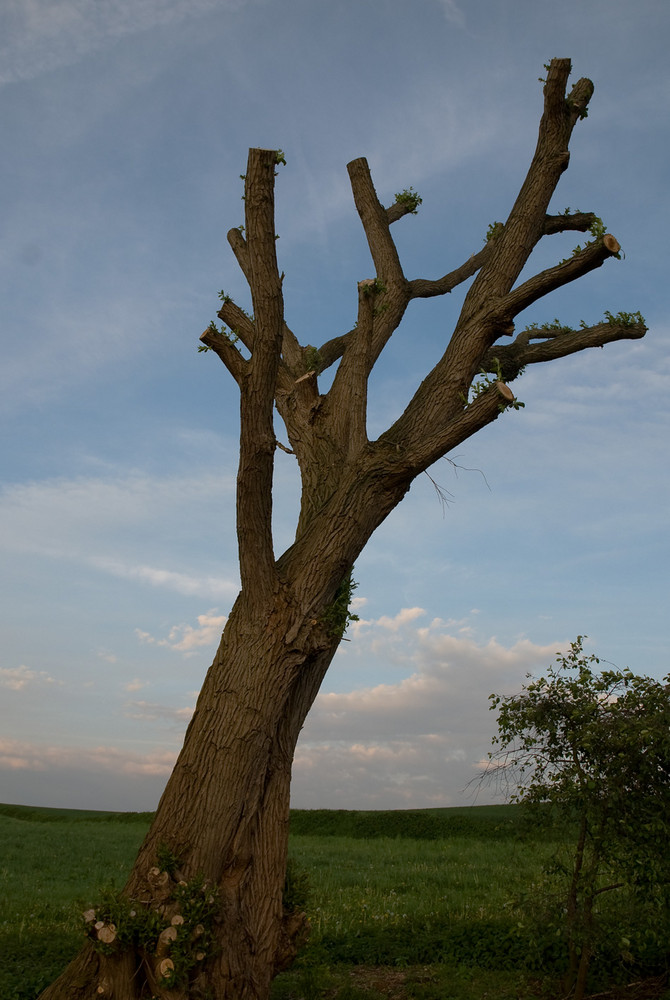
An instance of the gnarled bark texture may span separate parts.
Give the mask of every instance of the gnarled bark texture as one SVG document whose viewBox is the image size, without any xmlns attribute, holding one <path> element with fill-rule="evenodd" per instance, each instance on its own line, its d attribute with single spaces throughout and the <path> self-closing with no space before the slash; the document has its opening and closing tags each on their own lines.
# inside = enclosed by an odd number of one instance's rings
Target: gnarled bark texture
<svg viewBox="0 0 670 1000">
<path fill-rule="evenodd" d="M 566 260 L 515 285 L 537 242 L 560 231 L 593 229 L 597 217 L 589 213 L 547 214 L 550 198 L 569 160 L 568 144 L 575 122 L 584 116 L 594 87 L 583 78 L 566 94 L 571 62 L 558 58 L 549 64 L 537 147 L 526 178 L 505 225 L 495 226 L 485 247 L 439 279 L 406 279 L 391 233 L 391 225 L 417 207 L 407 192 L 388 208 L 379 201 L 365 159 L 349 164 L 352 191 L 374 263 L 374 277 L 359 282 L 357 326 L 319 348 L 300 345 L 286 323 L 275 249 L 274 176 L 282 154 L 261 148 L 250 150 L 245 183 L 245 231 L 231 230 L 228 239 L 252 292 L 252 317 L 223 295 L 219 316 L 225 327 L 210 326 L 200 340 L 220 357 L 240 389 L 241 423 L 237 521 L 242 588 L 205 681 L 179 757 L 123 894 L 118 917 L 91 915 L 89 939 L 79 956 L 42 995 L 42 1000 L 217 998 L 221 1000 L 267 1000 L 273 975 L 289 963 L 305 931 L 305 915 L 284 909 L 282 898 L 287 846 L 291 765 L 299 732 L 345 629 L 350 573 L 357 557 L 376 528 L 403 497 L 415 477 L 517 402 L 509 385 L 526 366 L 620 339 L 642 337 L 647 330 L 638 314 L 575 330 L 551 326 L 515 332 L 516 315 L 540 297 L 586 274 L 620 251 L 615 237 L 595 230 L 593 239 Z M 442 295 L 475 276 L 441 359 L 417 389 L 402 415 L 374 442 L 367 437 L 367 384 L 372 368 L 414 298 Z M 302 496 L 294 544 L 278 559 L 274 553 L 271 526 L 276 406 L 302 477 Z M 319 375 L 337 364 L 330 390 L 320 392 Z M 490 373 L 473 393 L 479 372 Z"/>
</svg>

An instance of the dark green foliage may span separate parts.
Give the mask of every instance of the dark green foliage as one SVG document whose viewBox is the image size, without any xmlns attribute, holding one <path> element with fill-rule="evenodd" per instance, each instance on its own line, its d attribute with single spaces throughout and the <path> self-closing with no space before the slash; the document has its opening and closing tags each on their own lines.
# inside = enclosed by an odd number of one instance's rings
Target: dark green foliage
<svg viewBox="0 0 670 1000">
<path fill-rule="evenodd" d="M 94 948 L 105 955 L 129 949 L 149 954 L 155 953 L 160 934 L 171 925 L 164 916 L 141 901 L 127 898 L 118 890 L 112 887 L 102 891 L 95 906 L 84 914 L 84 932 L 92 939 Z M 177 936 L 170 944 L 170 957 L 174 965 L 166 985 L 186 984 L 193 969 L 215 951 L 214 924 L 218 911 L 218 891 L 207 884 L 203 876 L 198 875 L 188 881 L 182 880 L 175 884 L 170 896 L 171 901 L 176 905 L 181 921 L 177 928 Z M 116 937 L 111 945 L 97 940 L 92 928 L 96 919 L 114 927 Z M 170 852 L 163 848 L 162 855 L 175 870 L 178 863 Z"/>
<path fill-rule="evenodd" d="M 310 894 L 310 882 L 308 873 L 293 857 L 288 858 L 282 899 L 284 912 L 303 912 L 307 907 Z"/>
<path fill-rule="evenodd" d="M 511 969 L 523 967 L 529 944 L 527 937 L 520 935 L 508 919 L 460 921 L 455 922 L 451 919 L 439 919 L 427 924 L 418 924 L 412 920 L 383 930 L 373 927 L 364 927 L 354 932 L 331 937 L 321 942 L 320 955 L 328 962 L 373 965 L 423 965 L 435 962 L 452 962 L 488 968 Z"/>
<path fill-rule="evenodd" d="M 330 635 L 339 637 L 343 636 L 350 622 L 359 620 L 357 615 L 351 612 L 350 608 L 353 592 L 358 586 L 350 572 L 344 578 L 337 589 L 334 600 L 324 611 L 321 617 L 323 622 L 326 626 Z"/>
<path fill-rule="evenodd" d="M 412 187 L 395 194 L 395 202 L 403 206 L 408 213 L 413 214 L 417 214 L 419 205 L 422 203 L 422 199 Z"/>
<path fill-rule="evenodd" d="M 627 327 L 632 327 L 645 322 L 643 316 L 639 311 L 632 313 L 621 311 L 617 314 L 613 314 L 609 311 L 605 311 L 605 318 L 610 325 L 621 325 Z"/>
<path fill-rule="evenodd" d="M 69 959 L 74 955 L 80 940 L 74 931 L 70 934 L 57 928 L 39 941 L 39 960 L 36 959 L 36 941 L 32 936 L 17 935 L 14 928 L 3 926 L 0 930 L 0 995 L 3 1000 L 34 1000 L 60 973 Z"/>
<path fill-rule="evenodd" d="M 323 359 L 318 349 L 312 345 L 307 345 L 303 350 L 303 358 L 305 369 L 305 373 L 313 371 L 319 375 L 323 367 Z"/>
<path fill-rule="evenodd" d="M 617 669 L 596 670 L 601 660 L 583 652 L 583 637 L 579 636 L 548 670 L 546 676 L 529 682 L 518 696 L 491 696 L 492 708 L 499 709 L 497 749 L 490 755 L 493 775 L 509 782 L 513 800 L 532 808 L 544 823 L 549 817 L 565 831 L 565 838 L 545 871 L 549 881 L 533 898 L 546 900 L 533 927 L 554 923 L 556 936 L 565 938 L 567 958 L 564 986 L 579 1000 L 585 993 L 588 978 L 598 957 L 611 951 L 613 936 L 619 959 L 631 967 L 643 959 L 632 951 L 629 932 L 612 933 L 611 918 L 617 907 L 608 900 L 610 893 L 623 893 L 627 902 L 622 913 L 635 909 L 637 930 L 651 930 L 670 909 L 670 864 L 666 848 L 670 831 L 670 675 L 664 682 Z M 549 915 L 561 914 L 556 922 Z"/>
<path fill-rule="evenodd" d="M 158 937 L 165 924 L 158 914 L 149 908 L 122 896 L 119 890 L 112 886 L 104 888 L 99 895 L 99 901 L 95 907 L 95 918 L 116 928 L 116 939 L 113 946 L 98 941 L 94 941 L 94 947 L 102 953 L 112 953 L 119 949 L 135 948 L 140 947 L 152 953 L 155 949 Z M 91 924 L 84 924 L 84 932 L 88 934 Z"/>
<path fill-rule="evenodd" d="M 495 221 L 488 226 L 486 235 L 485 242 L 488 242 L 496 238 L 501 235 L 504 229 L 504 223 L 497 221 Z"/>
<path fill-rule="evenodd" d="M 214 888 L 208 885 L 202 876 L 197 876 L 188 882 L 180 882 L 175 889 L 172 897 L 179 905 L 179 912 L 184 919 L 184 924 L 180 927 L 178 936 L 170 948 L 170 956 L 175 966 L 173 981 L 177 983 L 187 983 L 189 974 L 204 958 L 214 953 L 216 946 L 214 934 L 214 923 L 217 917 L 219 904 L 218 893 Z"/>
<path fill-rule="evenodd" d="M 159 869 L 166 872 L 173 878 L 178 869 L 180 863 L 179 858 L 166 842 L 161 841 L 158 845 L 156 852 L 156 861 Z"/>
<path fill-rule="evenodd" d="M 382 811 L 314 810 L 291 810 L 291 833 L 298 836 L 329 836 L 368 839 L 393 837 L 432 841 L 457 836 L 464 836 L 486 839 L 500 839 L 519 836 L 523 829 L 524 820 L 517 808 L 508 806 L 489 806 L 440 809 Z"/>
</svg>

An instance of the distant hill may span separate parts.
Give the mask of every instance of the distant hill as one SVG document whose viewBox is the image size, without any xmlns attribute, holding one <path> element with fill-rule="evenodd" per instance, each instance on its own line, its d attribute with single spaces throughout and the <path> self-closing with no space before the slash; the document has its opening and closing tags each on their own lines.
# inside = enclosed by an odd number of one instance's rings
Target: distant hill
<svg viewBox="0 0 670 1000">
<path fill-rule="evenodd" d="M 335 836 L 368 839 L 384 837 L 434 840 L 460 836 L 491 838 L 506 837 L 519 834 L 521 822 L 520 811 L 517 806 L 499 805 L 409 810 L 371 811 L 327 810 L 292 810 L 290 818 L 290 832 L 296 835 L 313 836 Z"/>
<path fill-rule="evenodd" d="M 522 823 L 519 807 L 510 805 L 499 805 L 407 810 L 291 810 L 290 832 L 299 836 L 332 836 L 368 839 L 384 837 L 435 840 L 459 836 L 486 838 L 501 838 L 518 835 Z M 121 812 L 90 810 L 79 810 L 0 804 L 0 815 L 29 822 L 118 822 L 148 825 L 155 814 L 149 812 Z"/>
<path fill-rule="evenodd" d="M 130 822 L 149 824 L 154 817 L 154 812 L 114 812 L 91 810 L 78 810 L 28 806 L 8 804 L 0 804 L 0 816 L 6 816 L 30 822 Z"/>
</svg>

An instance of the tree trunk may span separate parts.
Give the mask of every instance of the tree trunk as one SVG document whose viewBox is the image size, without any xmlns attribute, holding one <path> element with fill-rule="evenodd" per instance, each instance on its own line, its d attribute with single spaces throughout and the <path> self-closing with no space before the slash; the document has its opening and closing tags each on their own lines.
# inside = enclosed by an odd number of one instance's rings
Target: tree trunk
<svg viewBox="0 0 670 1000">
<path fill-rule="evenodd" d="M 341 637 L 315 618 L 305 618 L 281 587 L 259 614 L 251 617 L 244 593 L 237 600 L 204 685 L 180 755 L 123 894 L 135 910 L 152 908 L 160 917 L 161 925 L 178 931 L 172 947 L 164 934 L 159 942 L 110 945 L 102 955 L 92 942 L 42 995 L 42 1000 L 88 1000 L 94 998 L 130 1000 L 151 996 L 167 1000 L 204 996 L 207 989 L 219 1000 L 266 1000 L 273 975 L 290 963 L 305 932 L 305 915 L 282 911 L 282 897 L 287 855 L 291 766 L 298 735 Z M 212 922 L 199 936 L 175 897 L 193 887 L 216 906 Z M 194 963 L 182 981 L 174 946 L 180 938 L 192 940 L 187 961 Z M 172 955 L 176 976 L 161 977 L 160 961 Z M 169 855 L 169 873 L 159 871 Z M 202 890 L 197 888 L 197 876 L 205 876 Z M 117 940 L 125 930 L 119 925 Z"/>
<path fill-rule="evenodd" d="M 584 860 L 588 830 L 588 820 L 584 813 L 579 820 L 579 833 L 573 863 L 571 878 L 566 900 L 566 925 L 568 932 L 568 950 L 569 956 L 568 967 L 563 978 L 563 986 L 567 994 L 571 992 L 575 984 L 580 961 L 581 946 L 582 942 L 579 930 L 581 917 L 580 906 L 580 900 L 583 893 L 583 874 Z"/>
</svg>

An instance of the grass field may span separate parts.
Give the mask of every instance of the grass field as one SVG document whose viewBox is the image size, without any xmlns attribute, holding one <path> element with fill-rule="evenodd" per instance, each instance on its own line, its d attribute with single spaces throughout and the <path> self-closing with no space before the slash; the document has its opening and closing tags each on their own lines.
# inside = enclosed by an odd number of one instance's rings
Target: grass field
<svg viewBox="0 0 670 1000">
<path fill-rule="evenodd" d="M 311 941 L 293 969 L 276 979 L 274 1000 L 379 1000 L 382 996 L 404 1000 L 511 1000 L 556 995 L 556 978 L 564 946 L 549 924 L 539 930 L 531 918 L 545 862 L 555 846 L 525 830 L 515 806 L 382 813 L 313 811 L 292 813 L 290 854 L 299 870 L 306 872 L 311 886 L 308 909 L 312 927 Z M 95 903 L 102 885 L 122 885 L 150 820 L 150 814 L 117 814 L 0 806 L 0 1000 L 30 1000 L 57 975 L 81 943 L 80 911 Z M 595 968 L 594 990 L 602 988 L 607 980 L 631 978 L 635 970 L 623 966 L 615 943 Z M 612 914 L 614 934 L 634 936 L 636 917 L 625 905 L 622 912 Z M 657 948 L 642 971 L 647 976 L 664 972 Z"/>
</svg>

